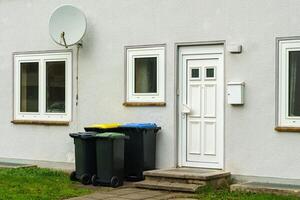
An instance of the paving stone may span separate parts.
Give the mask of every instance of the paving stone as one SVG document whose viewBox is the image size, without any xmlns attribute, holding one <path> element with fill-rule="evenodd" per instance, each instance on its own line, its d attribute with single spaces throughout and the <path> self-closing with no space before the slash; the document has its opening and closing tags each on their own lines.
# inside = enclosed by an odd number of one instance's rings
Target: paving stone
<svg viewBox="0 0 300 200">
<path fill-rule="evenodd" d="M 191 196 L 191 195 L 184 193 L 177 193 L 171 192 L 160 196 L 156 196 L 152 198 L 149 198 L 149 200 L 151 199 L 156 200 L 167 200 L 172 199 L 183 198 L 187 198 Z"/>
<path fill-rule="evenodd" d="M 146 190 L 134 188 L 125 188 L 123 189 L 116 189 L 111 191 L 110 193 L 114 194 L 115 195 L 119 195 L 119 196 L 128 194 L 133 193 L 138 193 Z"/>
<path fill-rule="evenodd" d="M 76 197 L 68 199 L 69 200 L 95 200 L 92 198 L 87 197 L 89 196 L 83 196 L 79 197 Z"/>
<path fill-rule="evenodd" d="M 176 198 L 173 200 L 196 200 L 196 198 Z"/>
<path fill-rule="evenodd" d="M 151 197 L 152 199 L 154 196 L 148 193 L 149 194 L 143 194 L 143 192 L 139 192 L 137 193 L 131 193 L 126 195 L 122 195 L 119 197 L 132 200 L 141 200 L 146 199 Z"/>
<path fill-rule="evenodd" d="M 172 192 L 153 190 L 144 189 L 132 188 L 119 188 L 115 189 L 98 191 L 92 194 L 74 198 L 68 200 L 145 200 L 143 199 L 152 200 L 164 200 L 178 198 L 186 198 L 190 196 L 189 194 L 185 193 Z"/>
<path fill-rule="evenodd" d="M 102 192 L 98 192 L 88 195 L 88 198 L 90 198 L 94 200 L 96 199 L 99 200 L 111 198 L 118 196 L 118 195 L 115 194 L 111 192 L 107 193 L 106 191 L 106 193 Z"/>
<path fill-rule="evenodd" d="M 154 190 L 143 190 L 145 191 L 141 192 L 142 194 L 155 196 L 164 195 L 168 194 L 169 192 Z"/>
</svg>

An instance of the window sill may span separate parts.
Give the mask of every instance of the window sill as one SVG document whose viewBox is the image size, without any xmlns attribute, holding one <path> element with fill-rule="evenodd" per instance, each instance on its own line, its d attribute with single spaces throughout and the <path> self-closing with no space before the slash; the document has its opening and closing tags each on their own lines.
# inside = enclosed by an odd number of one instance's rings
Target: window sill
<svg viewBox="0 0 300 200">
<path fill-rule="evenodd" d="M 155 107 L 153 106 L 161 107 L 166 106 L 166 103 L 164 102 L 125 102 L 124 101 L 123 106 L 134 107 L 144 107 L 148 106 L 151 107 L 149 106 Z"/>
<path fill-rule="evenodd" d="M 275 130 L 279 132 L 299 132 L 300 134 L 300 127 L 275 127 Z"/>
<path fill-rule="evenodd" d="M 41 125 L 62 126 L 68 126 L 69 124 L 69 122 L 67 121 L 47 121 L 31 120 L 12 120 L 11 123 L 16 124 L 20 124 L 37 125 Z"/>
</svg>

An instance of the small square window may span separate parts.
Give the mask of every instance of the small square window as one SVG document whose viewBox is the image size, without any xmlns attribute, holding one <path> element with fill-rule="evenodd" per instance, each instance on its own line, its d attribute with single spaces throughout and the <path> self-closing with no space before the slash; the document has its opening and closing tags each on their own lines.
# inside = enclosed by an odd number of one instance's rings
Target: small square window
<svg viewBox="0 0 300 200">
<path fill-rule="evenodd" d="M 164 102 L 165 96 L 165 58 L 165 47 L 161 46 L 155 47 L 139 47 L 133 48 L 131 47 L 126 49 L 126 55 L 127 61 L 126 65 L 127 73 L 127 85 L 126 102 L 130 103 L 131 102 Z"/>
<path fill-rule="evenodd" d="M 191 67 L 190 70 L 190 80 L 201 80 L 201 71 L 199 67 Z"/>
<path fill-rule="evenodd" d="M 215 67 L 205 67 L 205 79 L 215 79 Z"/>
<path fill-rule="evenodd" d="M 199 75 L 199 69 L 192 69 L 191 72 L 192 70 L 191 77 L 194 78 L 199 78 L 200 73 Z"/>
</svg>

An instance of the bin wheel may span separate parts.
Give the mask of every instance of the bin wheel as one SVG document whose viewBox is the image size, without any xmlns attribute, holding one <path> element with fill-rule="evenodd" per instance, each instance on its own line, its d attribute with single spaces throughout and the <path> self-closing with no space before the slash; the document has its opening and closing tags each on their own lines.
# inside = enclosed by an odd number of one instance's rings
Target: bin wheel
<svg viewBox="0 0 300 200">
<path fill-rule="evenodd" d="M 91 178 L 90 175 L 86 174 L 82 174 L 80 178 L 80 182 L 85 185 L 91 184 L 90 183 Z"/>
<path fill-rule="evenodd" d="M 111 186 L 114 187 L 118 187 L 120 185 L 120 181 L 118 177 L 114 176 L 111 178 Z"/>
<path fill-rule="evenodd" d="M 76 172 L 74 171 L 72 171 L 70 175 L 71 176 L 69 176 L 71 181 L 76 181 L 77 180 L 76 176 Z"/>
<path fill-rule="evenodd" d="M 95 175 L 93 175 L 91 179 L 92 184 L 93 186 L 97 186 L 98 185 L 97 180 L 97 176 Z"/>
</svg>

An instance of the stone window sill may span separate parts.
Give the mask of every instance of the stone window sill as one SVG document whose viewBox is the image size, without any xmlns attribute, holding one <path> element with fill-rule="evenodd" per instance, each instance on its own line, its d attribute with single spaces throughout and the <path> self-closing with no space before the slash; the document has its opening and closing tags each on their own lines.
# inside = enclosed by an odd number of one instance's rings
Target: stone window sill
<svg viewBox="0 0 300 200">
<path fill-rule="evenodd" d="M 275 130 L 279 132 L 299 132 L 300 134 L 300 127 L 275 127 Z"/>
<path fill-rule="evenodd" d="M 124 102 L 123 104 L 124 106 L 133 107 L 145 107 L 149 106 L 148 107 L 152 106 L 155 107 L 155 106 L 160 107 L 166 106 L 166 103 L 164 102 Z"/>
<path fill-rule="evenodd" d="M 68 126 L 69 124 L 69 122 L 67 121 L 47 121 L 31 120 L 12 120 L 11 123 L 16 124 L 20 124 L 37 125 L 41 125 L 58 126 Z"/>
</svg>

